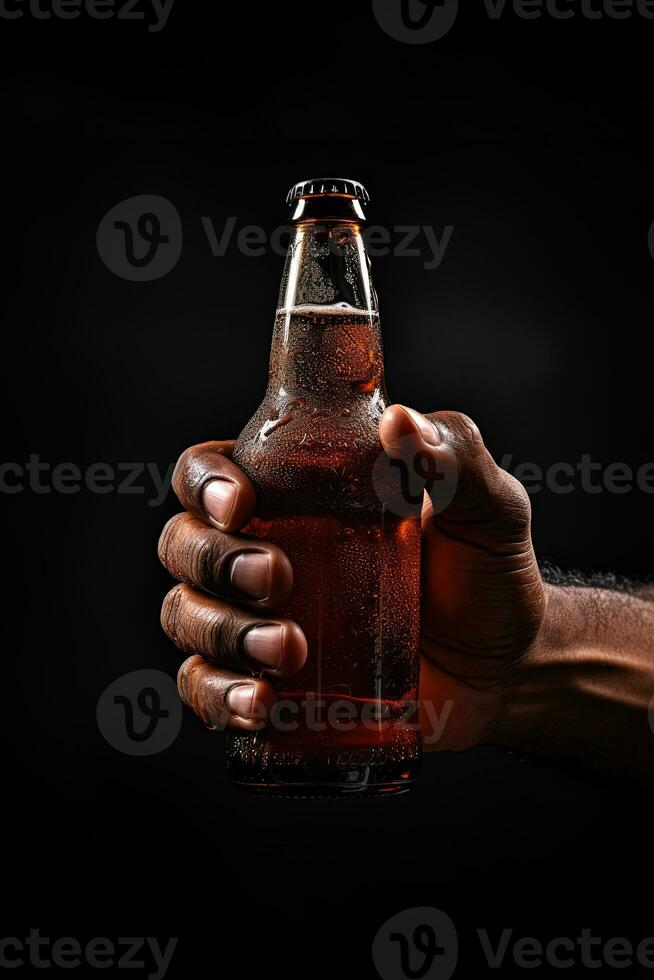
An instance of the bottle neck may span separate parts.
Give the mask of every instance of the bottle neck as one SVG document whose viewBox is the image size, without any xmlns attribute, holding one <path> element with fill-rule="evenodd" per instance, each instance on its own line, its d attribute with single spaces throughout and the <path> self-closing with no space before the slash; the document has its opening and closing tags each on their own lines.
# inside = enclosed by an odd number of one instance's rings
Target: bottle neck
<svg viewBox="0 0 654 980">
<path fill-rule="evenodd" d="M 294 228 L 284 269 L 272 343 L 269 387 L 283 390 L 294 397 L 306 395 L 327 397 L 336 389 L 385 399 L 383 356 L 377 299 L 360 223 L 352 220 L 301 220 Z"/>
<path fill-rule="evenodd" d="M 372 281 L 370 260 L 367 254 L 360 224 L 353 221 L 306 220 L 299 223 L 293 228 L 281 285 L 278 309 L 290 309 L 300 306 L 345 304 L 369 313 L 378 314 L 378 302 Z"/>
</svg>

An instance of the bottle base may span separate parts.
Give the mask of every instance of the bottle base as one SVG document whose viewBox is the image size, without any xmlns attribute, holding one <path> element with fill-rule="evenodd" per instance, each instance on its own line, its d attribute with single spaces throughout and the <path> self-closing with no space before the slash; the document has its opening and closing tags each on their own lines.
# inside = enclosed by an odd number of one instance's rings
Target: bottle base
<svg viewBox="0 0 654 980">
<path fill-rule="evenodd" d="M 348 768 L 336 772 L 308 774 L 293 767 L 276 767 L 253 769 L 231 761 L 230 770 L 233 783 L 238 790 L 249 795 L 294 798 L 311 798 L 378 797 L 405 794 L 416 784 L 420 760 L 410 760 L 400 767 L 393 767 L 394 771 L 389 771 L 387 766 L 381 772 L 375 767 L 367 766 Z"/>
<path fill-rule="evenodd" d="M 384 796 L 398 796 L 408 793 L 415 784 L 415 780 L 407 783 L 371 785 L 361 789 L 348 789 L 335 785 L 326 784 L 318 786 L 314 784 L 308 784 L 304 787 L 300 784 L 259 784 L 234 781 L 234 786 L 239 792 L 249 796 L 294 799 L 322 799 L 337 798 L 342 799 L 348 797 L 352 799 L 377 798 Z"/>
</svg>

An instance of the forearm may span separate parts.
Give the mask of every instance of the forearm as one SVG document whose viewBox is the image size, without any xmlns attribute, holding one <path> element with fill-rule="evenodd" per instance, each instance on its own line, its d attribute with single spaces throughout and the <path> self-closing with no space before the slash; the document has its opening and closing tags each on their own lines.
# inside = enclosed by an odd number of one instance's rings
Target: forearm
<svg viewBox="0 0 654 980">
<path fill-rule="evenodd" d="M 650 724 L 650 702 L 654 694 L 654 592 L 651 586 L 636 595 L 600 588 L 547 585 L 548 608 L 540 636 L 523 659 L 507 686 L 505 714 L 494 739 L 500 744 L 525 752 L 582 762 L 597 769 L 626 773 L 654 782 L 654 733 Z"/>
</svg>

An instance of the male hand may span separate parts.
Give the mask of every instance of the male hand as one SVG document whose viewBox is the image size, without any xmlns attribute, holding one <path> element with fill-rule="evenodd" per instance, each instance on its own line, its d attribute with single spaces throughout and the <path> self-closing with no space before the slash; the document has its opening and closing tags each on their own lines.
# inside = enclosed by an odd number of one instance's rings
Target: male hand
<svg viewBox="0 0 654 980">
<path fill-rule="evenodd" d="M 421 721 L 426 749 L 459 750 L 492 740 L 503 718 L 511 678 L 539 635 L 545 618 L 546 595 L 531 542 L 529 499 L 522 485 L 495 464 L 474 424 L 464 415 L 443 411 L 426 417 L 396 404 L 387 409 L 379 425 L 383 450 L 412 466 L 417 452 L 430 457 L 436 472 L 446 472 L 451 499 L 442 511 L 436 494 L 423 507 Z M 274 544 L 239 534 L 256 510 L 254 486 L 230 459 L 234 442 L 212 442 L 189 448 L 179 460 L 173 478 L 173 487 L 185 511 L 167 523 L 159 543 L 160 560 L 180 583 L 164 598 L 161 623 L 169 636 L 189 657 L 179 670 L 179 695 L 210 726 L 254 730 L 269 716 L 276 694 L 268 679 L 286 677 L 300 669 L 307 656 L 307 642 L 298 624 L 275 615 L 292 590 L 293 572 L 287 556 Z"/>
</svg>

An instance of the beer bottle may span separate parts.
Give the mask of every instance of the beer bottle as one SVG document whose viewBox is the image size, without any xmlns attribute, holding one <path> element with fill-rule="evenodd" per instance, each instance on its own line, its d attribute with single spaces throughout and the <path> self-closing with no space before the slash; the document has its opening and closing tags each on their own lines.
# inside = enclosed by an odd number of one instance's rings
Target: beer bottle
<svg viewBox="0 0 654 980">
<path fill-rule="evenodd" d="M 268 386 L 263 401 L 237 441 L 233 457 L 257 489 L 257 511 L 244 532 L 274 542 L 288 554 L 294 569 L 294 588 L 281 613 L 300 624 L 308 641 L 308 660 L 298 675 L 276 683 L 279 699 L 269 723 L 254 733 L 229 733 L 226 754 L 236 784 L 257 792 L 300 796 L 391 793 L 405 791 L 415 779 L 421 754 L 416 715 L 419 663 L 420 521 L 386 504 L 373 474 L 383 454 L 378 435 L 379 420 L 387 404 L 378 304 L 363 234 L 368 194 L 360 183 L 347 179 L 320 179 L 298 182 L 289 193 L 292 232 L 282 280 L 273 333 Z"/>
</svg>

